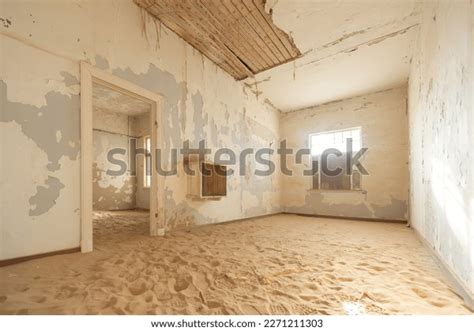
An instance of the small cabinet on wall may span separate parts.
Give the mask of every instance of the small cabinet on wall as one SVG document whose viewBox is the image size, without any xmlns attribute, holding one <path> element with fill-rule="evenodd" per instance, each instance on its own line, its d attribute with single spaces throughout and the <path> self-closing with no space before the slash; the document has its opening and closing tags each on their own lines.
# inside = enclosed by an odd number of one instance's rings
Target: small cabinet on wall
<svg viewBox="0 0 474 331">
<path fill-rule="evenodd" d="M 188 174 L 188 197 L 195 199 L 207 199 L 218 200 L 227 195 L 227 178 L 226 174 L 227 170 L 227 166 L 211 163 L 213 162 L 198 160 L 188 160 L 189 167 L 194 173 L 194 175 Z"/>
</svg>

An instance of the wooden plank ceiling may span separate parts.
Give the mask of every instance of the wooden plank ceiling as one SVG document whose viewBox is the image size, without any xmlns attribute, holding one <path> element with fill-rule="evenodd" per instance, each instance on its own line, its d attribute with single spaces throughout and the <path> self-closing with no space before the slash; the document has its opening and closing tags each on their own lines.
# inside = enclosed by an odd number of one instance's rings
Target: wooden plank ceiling
<svg viewBox="0 0 474 331">
<path fill-rule="evenodd" d="M 290 37 L 273 23 L 271 16 L 264 10 L 265 0 L 134 0 L 139 6 L 144 8 L 152 15 L 228 73 L 238 80 L 246 78 L 260 72 L 295 59 L 301 54 Z"/>
</svg>

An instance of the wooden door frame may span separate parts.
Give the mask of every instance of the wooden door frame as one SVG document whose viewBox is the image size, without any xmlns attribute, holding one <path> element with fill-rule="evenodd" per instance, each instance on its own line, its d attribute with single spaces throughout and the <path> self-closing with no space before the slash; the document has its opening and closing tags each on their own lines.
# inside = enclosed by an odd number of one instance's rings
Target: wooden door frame
<svg viewBox="0 0 474 331">
<path fill-rule="evenodd" d="M 93 210 L 92 167 L 92 157 L 93 105 L 92 100 L 93 82 L 139 99 L 151 105 L 150 118 L 151 124 L 151 141 L 152 155 L 156 156 L 154 152 L 157 148 L 163 150 L 163 109 L 164 97 L 118 77 L 94 67 L 90 63 L 80 62 L 81 74 L 81 200 L 80 204 L 81 226 L 81 252 L 89 252 L 93 251 L 93 223 L 92 214 Z M 152 168 L 152 174 L 150 191 L 150 236 L 163 236 L 165 232 L 164 187 L 164 177 L 158 175 L 156 171 Z"/>
</svg>

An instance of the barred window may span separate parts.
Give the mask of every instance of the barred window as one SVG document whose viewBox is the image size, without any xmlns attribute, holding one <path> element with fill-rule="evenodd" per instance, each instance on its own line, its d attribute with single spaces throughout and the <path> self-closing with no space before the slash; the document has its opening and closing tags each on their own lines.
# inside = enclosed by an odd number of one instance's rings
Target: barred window
<svg viewBox="0 0 474 331">
<path fill-rule="evenodd" d="M 328 168 L 332 170 L 338 168 L 342 169 L 341 173 L 335 176 L 331 176 L 327 174 L 322 173 L 320 168 L 314 175 L 312 179 L 312 185 L 313 189 L 332 190 L 357 190 L 361 189 L 361 175 L 356 169 L 348 176 L 346 166 L 347 148 L 347 139 L 352 139 L 352 151 L 356 153 L 361 149 L 361 128 L 351 128 L 348 129 L 311 134 L 309 138 L 311 154 L 313 159 L 313 168 L 316 164 L 320 164 L 320 157 L 323 152 L 328 149 L 338 149 L 342 154 L 341 156 L 331 155 L 328 159 Z"/>
</svg>

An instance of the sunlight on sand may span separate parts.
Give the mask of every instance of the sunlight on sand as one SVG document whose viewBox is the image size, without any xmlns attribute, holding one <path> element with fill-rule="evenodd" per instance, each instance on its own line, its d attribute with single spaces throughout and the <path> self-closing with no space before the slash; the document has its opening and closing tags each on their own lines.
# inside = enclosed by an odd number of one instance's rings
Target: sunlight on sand
<svg viewBox="0 0 474 331">
<path fill-rule="evenodd" d="M 364 307 L 366 307 L 362 304 L 357 302 L 344 302 L 343 305 L 343 307 L 347 315 L 360 315 L 365 314 L 365 310 Z"/>
<path fill-rule="evenodd" d="M 315 218 L 289 215 L 280 215 L 245 221 L 204 226 L 170 233 L 164 237 L 149 237 L 148 214 L 133 212 L 104 212 L 95 214 L 94 253 L 56 256 L 0 268 L 0 312 L 27 314 L 46 313 L 101 314 L 466 314 L 470 313 L 461 300 L 448 286 L 429 253 L 405 225 Z"/>
</svg>

